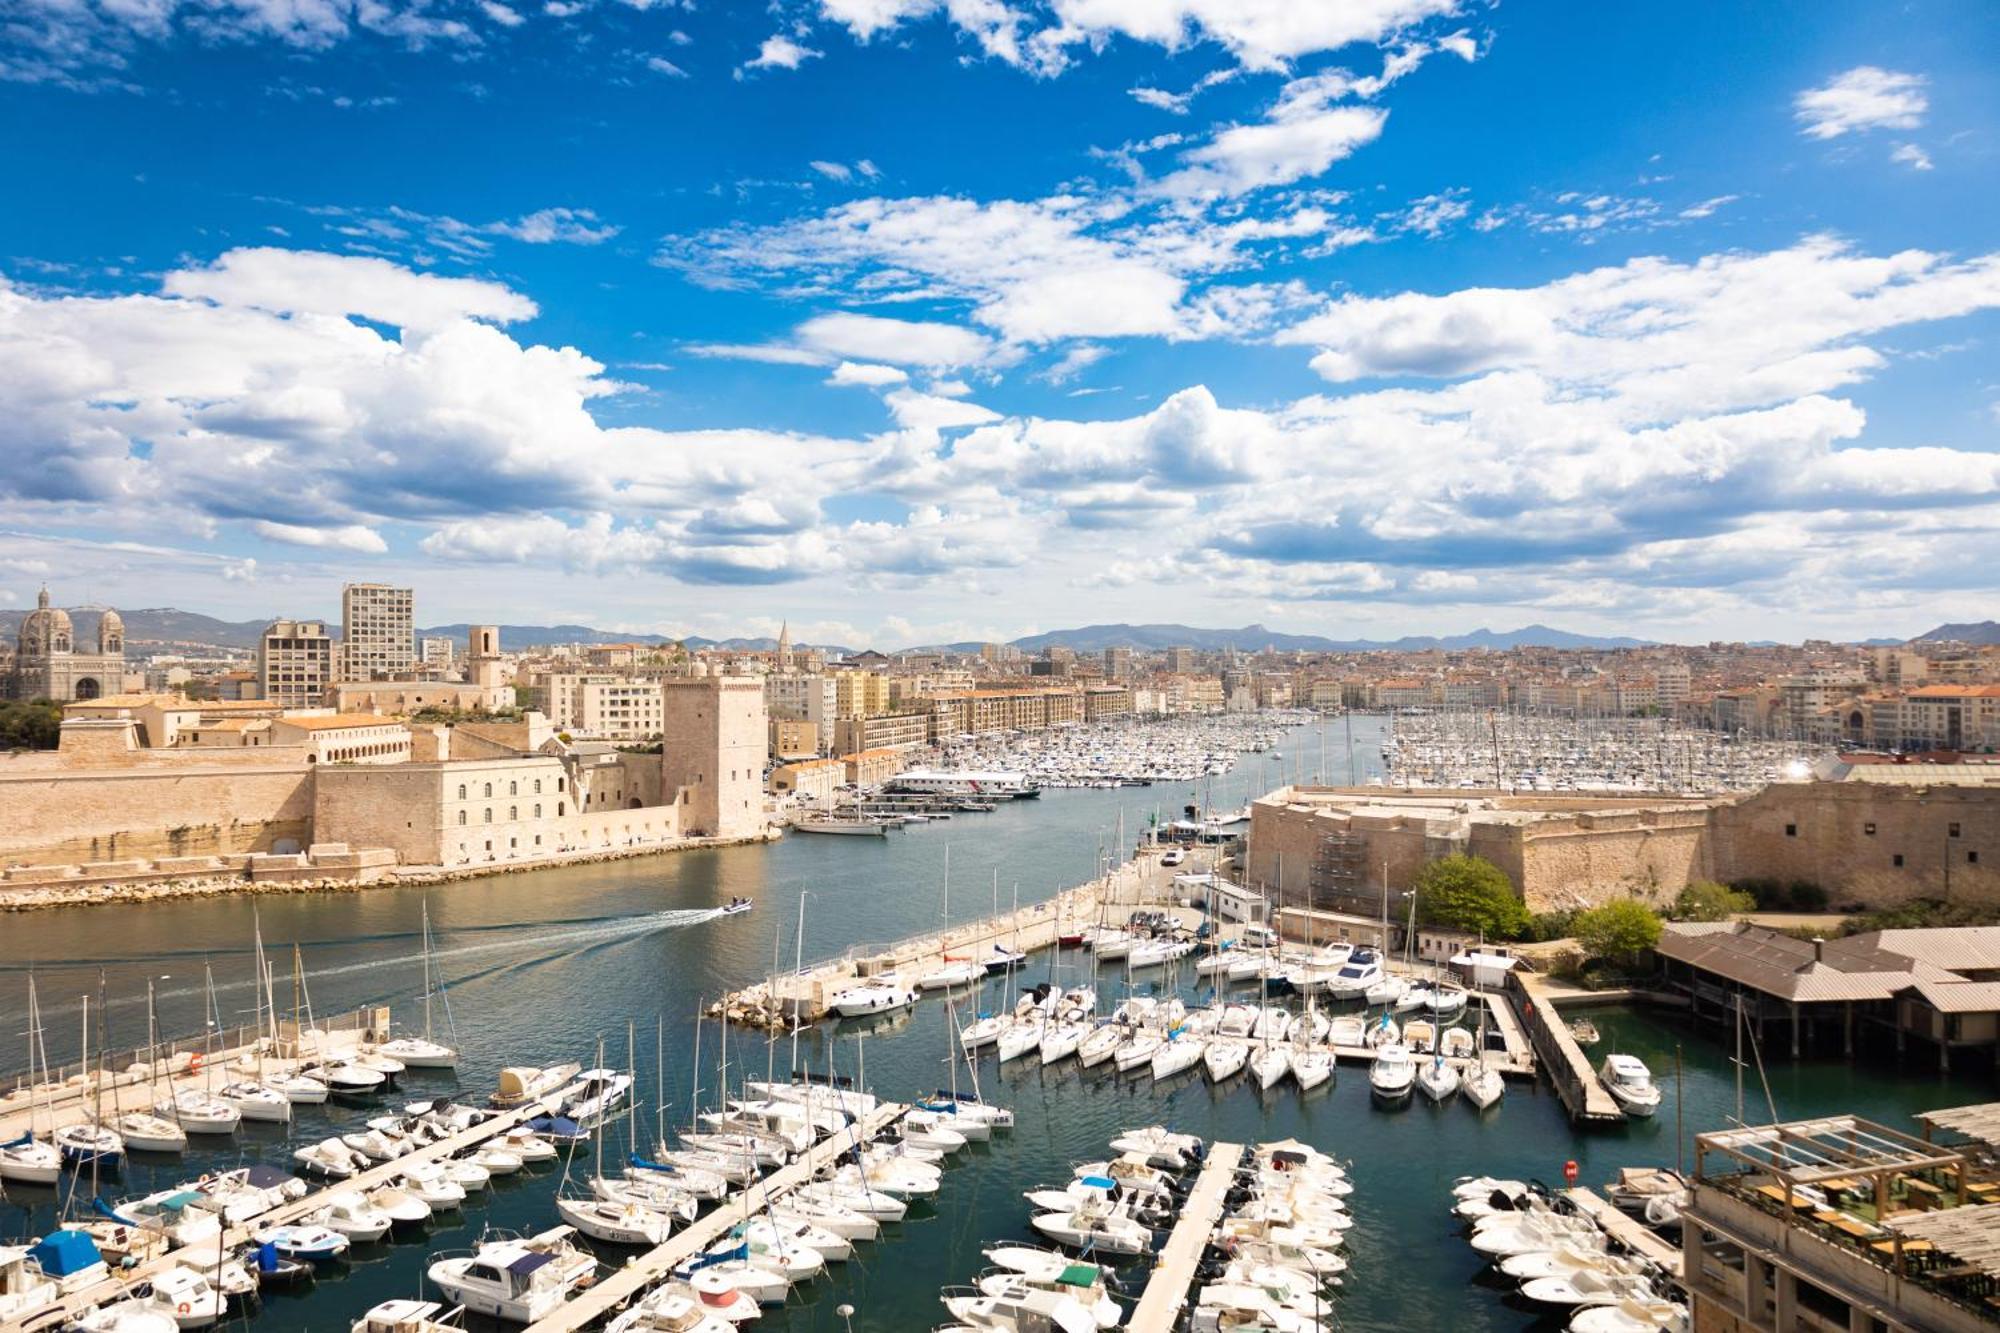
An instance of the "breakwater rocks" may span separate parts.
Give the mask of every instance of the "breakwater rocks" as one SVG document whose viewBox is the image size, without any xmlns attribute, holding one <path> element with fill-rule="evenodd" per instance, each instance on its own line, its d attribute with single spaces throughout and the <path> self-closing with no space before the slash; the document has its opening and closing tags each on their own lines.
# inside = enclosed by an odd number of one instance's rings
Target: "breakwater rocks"
<svg viewBox="0 0 2000 1333">
<path fill-rule="evenodd" d="M 594 849 L 532 859 L 448 867 L 370 867 L 371 873 L 289 874 L 283 877 L 262 877 L 248 868 L 213 874 L 109 880 L 88 876 L 15 884 L 0 883 L 0 913 L 87 906 L 105 906 L 221 896 L 360 892 L 374 889 L 439 885 L 517 872 L 584 865 L 692 850 L 775 841 L 783 832 L 773 826 L 761 834 L 734 838 L 690 838 L 664 844 Z"/>
</svg>

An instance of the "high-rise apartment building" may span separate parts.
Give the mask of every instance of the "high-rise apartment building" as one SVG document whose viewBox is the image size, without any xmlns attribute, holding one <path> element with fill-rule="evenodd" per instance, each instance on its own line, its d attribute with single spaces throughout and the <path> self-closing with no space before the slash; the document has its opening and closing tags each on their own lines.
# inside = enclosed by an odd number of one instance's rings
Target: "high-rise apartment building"
<svg viewBox="0 0 2000 1333">
<path fill-rule="evenodd" d="M 1165 665 L 1169 673 L 1182 675 L 1193 674 L 1196 669 L 1195 650 L 1190 647 L 1175 646 L 1167 649 Z"/>
<path fill-rule="evenodd" d="M 261 698 L 288 708 L 316 707 L 322 704 L 327 687 L 334 682 L 332 641 L 323 622 L 279 620 L 266 627 L 260 640 L 258 674 Z"/>
<path fill-rule="evenodd" d="M 414 669 L 413 590 L 376 584 L 348 584 L 342 589 L 343 638 L 340 657 L 340 676 L 343 681 L 364 682 Z"/>
<path fill-rule="evenodd" d="M 1132 673 L 1132 652 L 1129 647 L 1107 647 L 1103 653 L 1104 676 L 1113 680 L 1128 678 Z"/>
</svg>

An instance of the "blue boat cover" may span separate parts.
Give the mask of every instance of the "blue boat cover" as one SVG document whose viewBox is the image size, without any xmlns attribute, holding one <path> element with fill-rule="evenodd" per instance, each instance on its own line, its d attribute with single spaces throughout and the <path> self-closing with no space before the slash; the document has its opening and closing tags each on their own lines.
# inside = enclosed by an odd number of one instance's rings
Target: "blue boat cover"
<svg viewBox="0 0 2000 1333">
<path fill-rule="evenodd" d="M 635 1153 L 628 1156 L 628 1164 L 633 1167 L 646 1170 L 672 1174 L 676 1172 L 676 1168 L 667 1164 L 658 1163 Z"/>
<path fill-rule="evenodd" d="M 580 1135 L 584 1132 L 577 1122 L 565 1116 L 535 1117 L 527 1123 L 531 1131 L 565 1137 L 572 1137 Z"/>
<path fill-rule="evenodd" d="M 277 1271 L 279 1258 L 277 1246 L 273 1243 L 268 1241 L 256 1246 L 256 1265 L 259 1272 L 268 1274 Z"/>
<path fill-rule="evenodd" d="M 282 1186 L 295 1178 L 281 1170 L 263 1165 L 250 1165 L 245 1170 L 245 1180 L 248 1185 L 260 1189 L 269 1189 Z"/>
<path fill-rule="evenodd" d="M 718 1253 L 706 1255 L 684 1266 L 681 1271 L 685 1273 L 691 1273 L 729 1261 L 747 1258 L 748 1244 L 743 1244 Z"/>
<path fill-rule="evenodd" d="M 89 1235 L 80 1229 L 66 1228 L 51 1232 L 32 1247 L 29 1254 L 44 1275 L 59 1279 L 71 1276 L 102 1262 L 98 1249 Z"/>
<path fill-rule="evenodd" d="M 538 1251 L 525 1254 L 507 1265 L 507 1271 L 519 1275 L 527 1275 L 553 1261 L 553 1256 L 545 1252 Z"/>
<path fill-rule="evenodd" d="M 1115 1190 L 1116 1182 L 1108 1178 L 1100 1176 L 1088 1176 L 1081 1178 L 1081 1183 L 1089 1187 L 1107 1190 Z"/>
<path fill-rule="evenodd" d="M 12 1148 L 26 1146 L 34 1141 L 32 1131 L 0 1144 L 0 1148 Z"/>
</svg>

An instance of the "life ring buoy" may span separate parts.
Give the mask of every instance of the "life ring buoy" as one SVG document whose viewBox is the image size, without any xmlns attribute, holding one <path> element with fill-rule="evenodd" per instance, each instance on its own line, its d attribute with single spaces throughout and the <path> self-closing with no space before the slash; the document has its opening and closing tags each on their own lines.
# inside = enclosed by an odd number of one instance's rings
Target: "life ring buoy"
<svg viewBox="0 0 2000 1333">
<path fill-rule="evenodd" d="M 186 1315 L 191 1314 L 192 1310 L 191 1302 L 183 1301 L 176 1306 L 176 1313 L 179 1315 Z"/>
<path fill-rule="evenodd" d="M 201 1068 L 203 1056 L 199 1053 L 194 1053 L 190 1059 L 189 1068 L 190 1072 L 196 1071 Z"/>
</svg>

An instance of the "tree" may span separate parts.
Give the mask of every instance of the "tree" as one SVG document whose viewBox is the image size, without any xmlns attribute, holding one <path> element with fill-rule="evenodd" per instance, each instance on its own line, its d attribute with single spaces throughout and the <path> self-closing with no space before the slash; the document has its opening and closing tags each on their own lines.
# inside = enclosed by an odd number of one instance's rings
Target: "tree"
<svg viewBox="0 0 2000 1333">
<path fill-rule="evenodd" d="M 1481 857 L 1459 854 L 1433 861 L 1420 871 L 1414 883 L 1418 916 L 1424 923 L 1470 932 L 1495 940 L 1512 940 L 1528 928 L 1530 916 L 1506 874 L 1496 865 Z"/>
<path fill-rule="evenodd" d="M 1723 921 L 1756 909 L 1756 901 L 1752 895 L 1712 881 L 1693 881 L 1683 889 L 1674 903 L 1672 914 L 1678 920 L 1704 922 Z"/>
<path fill-rule="evenodd" d="M 1579 913 L 1574 924 L 1575 937 L 1586 953 L 1593 957 L 1630 962 L 1658 943 L 1663 929 L 1660 918 L 1641 901 L 1627 898 L 1613 901 Z"/>
<path fill-rule="evenodd" d="M 0 702 L 0 750 L 39 749 L 55 749 L 59 744 L 62 704 L 47 700 Z"/>
</svg>

